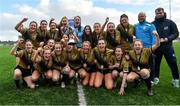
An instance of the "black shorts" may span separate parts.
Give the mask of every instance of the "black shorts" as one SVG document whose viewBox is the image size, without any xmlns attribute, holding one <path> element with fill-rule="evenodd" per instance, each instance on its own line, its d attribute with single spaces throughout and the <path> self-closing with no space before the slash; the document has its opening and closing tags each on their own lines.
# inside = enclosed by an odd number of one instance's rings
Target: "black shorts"
<svg viewBox="0 0 180 106">
<path fill-rule="evenodd" d="M 73 68 L 73 67 L 69 65 L 70 68 L 76 72 L 79 72 L 77 71 L 83 67 Z"/>
<path fill-rule="evenodd" d="M 109 69 L 98 69 L 98 73 L 99 72 L 105 75 L 106 74 L 111 73 L 113 71 Z"/>
<path fill-rule="evenodd" d="M 15 69 L 19 69 L 21 71 L 22 75 L 22 77 L 25 77 L 33 75 L 32 74 L 31 70 L 29 69 L 25 69 L 20 66 L 16 66 Z"/>
<path fill-rule="evenodd" d="M 18 47 L 17 50 L 18 51 L 22 50 L 22 49 Z"/>
</svg>

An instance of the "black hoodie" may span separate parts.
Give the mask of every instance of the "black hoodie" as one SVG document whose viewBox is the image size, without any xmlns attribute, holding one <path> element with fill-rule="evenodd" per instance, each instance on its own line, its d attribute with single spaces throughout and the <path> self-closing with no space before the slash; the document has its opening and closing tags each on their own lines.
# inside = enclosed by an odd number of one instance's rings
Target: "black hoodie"
<svg viewBox="0 0 180 106">
<path fill-rule="evenodd" d="M 155 26 L 158 33 L 161 39 L 162 38 L 168 38 L 168 42 L 164 43 L 161 43 L 161 45 L 172 45 L 172 41 L 178 37 L 179 36 L 179 32 L 177 27 L 176 25 L 172 20 L 166 19 L 166 13 L 165 16 L 161 18 L 159 18 L 155 17 L 155 21 L 153 23 Z"/>
</svg>

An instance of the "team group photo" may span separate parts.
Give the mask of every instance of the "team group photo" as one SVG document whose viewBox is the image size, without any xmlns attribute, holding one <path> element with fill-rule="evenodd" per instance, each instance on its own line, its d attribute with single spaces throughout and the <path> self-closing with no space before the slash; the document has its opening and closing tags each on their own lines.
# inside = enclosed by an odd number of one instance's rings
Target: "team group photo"
<svg viewBox="0 0 180 106">
<path fill-rule="evenodd" d="M 39 16 L 32 17 L 27 15 L 17 16 L 17 21 L 13 22 L 11 29 L 15 33 L 13 43 L 6 45 L 2 43 L 0 48 L 1 54 L 0 58 L 1 75 L 0 92 L 2 92 L 2 97 L 0 97 L 0 104 L 3 105 L 85 105 L 168 105 L 179 105 L 180 92 L 179 87 L 179 79 L 180 57 L 178 48 L 180 47 L 179 40 L 179 23 L 171 19 L 171 4 L 169 4 L 169 11 L 160 5 L 153 8 L 153 20 L 149 20 L 149 12 L 142 9 L 135 13 L 135 17 L 132 17 L 132 14 L 125 12 L 118 14 L 118 20 L 111 16 L 101 17 L 102 21 L 92 21 L 95 16 L 91 18 L 77 13 L 71 16 L 67 15 L 73 13 L 67 12 L 59 18 L 58 18 L 53 15 L 48 18 L 45 16 L 38 19 Z M 94 1 L 78 0 L 80 6 L 77 10 L 82 6 L 81 3 L 88 6 L 90 6 L 86 4 L 97 3 Z M 37 10 L 44 6 L 50 6 L 50 0 L 42 1 Z M 60 0 L 59 3 L 66 5 L 66 3 L 71 3 L 71 0 L 63 1 Z M 29 12 L 40 14 L 36 11 L 30 9 Z M 2 19 L 6 19 L 5 15 L 1 15 Z M 1 23 L 9 23 L 0 19 Z M 168 0 L 168 2 L 173 4 L 173 0 Z M 137 23 L 132 23 L 132 19 L 137 21 Z M 0 37 L 2 42 L 6 37 Z M 7 37 L 8 42 L 13 38 Z M 47 8 L 42 11 L 49 11 Z M 0 34 L 4 35 L 5 30 Z M 52 3 L 56 6 L 59 4 Z M 56 11 L 58 11 L 55 8 L 51 7 Z M 175 3 L 179 1 L 174 0 Z M 6 8 L 3 6 L 2 10 Z M 137 3 L 141 1 L 137 0 Z M 139 6 L 140 4 L 135 4 Z"/>
</svg>

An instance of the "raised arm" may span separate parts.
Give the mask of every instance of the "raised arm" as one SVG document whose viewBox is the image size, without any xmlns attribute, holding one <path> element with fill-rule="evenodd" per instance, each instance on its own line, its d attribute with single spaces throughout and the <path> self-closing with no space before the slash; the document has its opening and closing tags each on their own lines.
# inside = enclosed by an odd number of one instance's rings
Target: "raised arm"
<svg viewBox="0 0 180 106">
<path fill-rule="evenodd" d="M 28 18 L 23 18 L 15 27 L 15 28 L 18 32 L 22 32 L 23 26 L 22 24 L 28 20 Z"/>
<path fill-rule="evenodd" d="M 49 27 L 50 25 L 54 20 L 55 22 L 55 19 L 53 18 L 51 18 L 49 22 Z"/>
<path fill-rule="evenodd" d="M 23 43 L 19 40 L 17 42 L 10 51 L 10 54 L 16 56 L 17 54 L 16 49 L 17 51 L 17 47 L 21 44 L 19 43 Z"/>
<path fill-rule="evenodd" d="M 101 30 L 101 34 L 103 32 L 105 27 L 109 20 L 109 17 L 107 17 L 104 24 L 103 23 Z"/>
<path fill-rule="evenodd" d="M 152 47 L 152 51 L 156 50 L 160 45 L 160 39 L 158 34 L 155 30 L 153 33 L 156 37 L 156 42 Z"/>
<path fill-rule="evenodd" d="M 35 62 L 40 61 L 40 59 L 38 57 L 39 53 L 43 52 L 43 48 L 41 47 L 39 47 L 35 52 L 34 56 L 32 57 L 32 61 Z"/>
</svg>

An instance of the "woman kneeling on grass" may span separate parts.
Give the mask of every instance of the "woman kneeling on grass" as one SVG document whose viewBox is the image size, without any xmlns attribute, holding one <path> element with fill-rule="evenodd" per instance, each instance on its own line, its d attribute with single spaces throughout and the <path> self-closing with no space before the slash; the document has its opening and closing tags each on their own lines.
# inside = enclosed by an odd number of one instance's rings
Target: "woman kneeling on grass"
<svg viewBox="0 0 180 106">
<path fill-rule="evenodd" d="M 89 41 L 84 41 L 82 45 L 82 47 L 80 51 L 80 55 L 82 68 L 81 69 L 80 68 L 78 72 L 80 76 L 83 80 L 82 79 L 82 84 L 86 86 L 86 85 L 90 84 L 88 85 L 93 86 L 93 84 L 95 76 L 95 70 L 94 72 L 95 64 L 94 59 L 95 59 L 93 54 L 93 50 L 91 49 L 91 45 Z"/>
<path fill-rule="evenodd" d="M 100 39 L 99 38 L 97 47 L 94 48 L 94 54 L 96 61 L 97 70 L 95 78 L 94 86 L 97 88 L 99 88 L 102 84 L 104 79 L 105 85 L 105 87 L 110 90 L 113 88 L 113 81 L 111 71 L 109 68 L 109 61 L 110 57 L 113 53 L 113 50 L 106 48 L 106 43 L 104 39 Z"/>
<path fill-rule="evenodd" d="M 76 83 L 74 81 L 76 80 L 74 80 L 76 73 L 81 67 L 81 62 L 79 53 L 78 49 L 77 49 L 75 44 L 76 44 L 75 40 L 73 39 L 69 39 L 68 44 L 66 50 L 67 59 L 67 63 L 66 65 L 62 70 L 63 76 L 62 80 L 62 84 L 66 84 L 65 85 L 69 83 L 69 81 L 73 83 L 70 84 L 74 83 L 72 84 Z"/>
<path fill-rule="evenodd" d="M 65 51 L 64 51 L 62 46 L 60 42 L 56 42 L 55 44 L 55 48 L 53 52 L 52 51 L 52 55 L 53 65 L 52 64 L 53 74 L 52 78 L 53 82 L 55 82 L 57 85 L 59 82 L 61 72 L 62 74 L 62 69 L 66 66 L 67 62 L 67 57 Z M 63 89 L 65 87 L 63 83 L 62 82 L 61 86 Z"/>
<path fill-rule="evenodd" d="M 33 57 L 35 54 L 35 50 L 33 50 L 33 45 L 31 41 L 30 40 L 26 40 L 25 45 L 25 49 L 18 51 L 16 51 L 18 46 L 19 46 L 20 42 L 20 40 L 19 40 L 16 45 L 12 48 L 10 52 L 12 56 L 13 55 L 17 57 L 19 57 L 20 60 L 15 68 L 14 73 L 14 79 L 16 86 L 16 87 L 19 91 L 20 87 L 21 89 L 20 84 L 20 79 L 22 76 L 25 81 L 28 87 L 33 88 L 31 89 L 35 88 L 35 84 L 32 81 L 32 76 L 31 78 L 32 72 L 33 71 L 34 71 L 33 61 Z"/>
<path fill-rule="evenodd" d="M 52 77 L 52 68 L 51 70 L 52 66 L 52 63 L 51 50 L 48 46 L 44 46 L 42 56 L 39 55 L 39 54 L 41 51 L 42 50 L 38 48 L 38 49 L 35 54 L 33 58 L 34 58 L 35 66 L 35 70 L 32 74 L 32 79 L 34 83 L 35 81 L 38 85 L 38 81 L 41 75 L 44 76 L 44 77 L 46 81 L 46 83 L 49 83 L 51 81 Z"/>
<path fill-rule="evenodd" d="M 148 90 L 148 96 L 152 96 L 153 94 L 153 92 L 149 76 L 150 76 L 150 70 L 148 60 L 149 62 L 149 57 L 154 50 L 160 46 L 159 34 L 155 34 L 157 40 L 156 41 L 156 45 L 155 43 L 152 47 L 148 48 L 143 48 L 143 46 L 142 41 L 138 40 L 137 39 L 134 43 L 134 50 L 129 51 L 129 55 L 132 62 L 132 71 L 128 74 L 127 79 L 128 82 L 131 82 L 135 80 L 140 78 L 144 79 L 145 82 L 147 86 Z"/>
<path fill-rule="evenodd" d="M 129 61 L 126 60 L 124 56 L 123 51 L 120 46 L 117 46 L 115 49 L 115 54 L 111 56 L 110 61 L 110 65 L 109 67 L 112 71 L 112 76 L 115 81 L 114 82 L 114 87 L 116 87 L 117 82 L 117 78 L 119 78 L 119 75 L 122 79 L 122 81 L 119 93 L 119 95 L 124 95 L 125 91 L 124 93 L 124 88 L 127 86 L 126 81 L 127 75 L 130 70 L 129 69 Z"/>
</svg>

